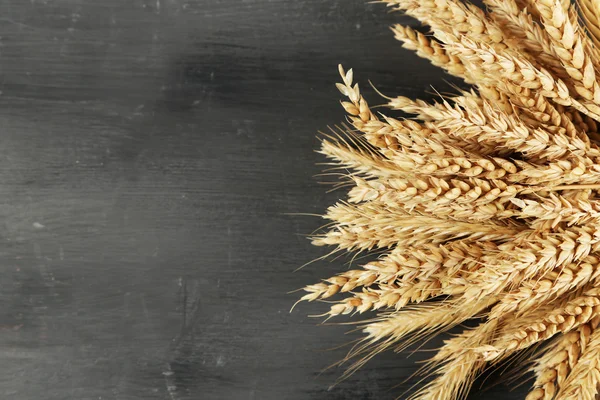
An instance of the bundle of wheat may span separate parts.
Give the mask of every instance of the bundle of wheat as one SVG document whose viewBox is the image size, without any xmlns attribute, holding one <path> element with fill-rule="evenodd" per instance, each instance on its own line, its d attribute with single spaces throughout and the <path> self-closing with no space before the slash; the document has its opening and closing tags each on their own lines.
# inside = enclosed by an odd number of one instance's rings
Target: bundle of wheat
<svg viewBox="0 0 600 400">
<path fill-rule="evenodd" d="M 474 379 L 486 366 L 502 362 L 529 348 L 537 348 L 531 368 L 537 378 L 527 399 L 595 399 L 600 385 L 600 230 L 600 149 L 598 127 L 600 116 L 600 0 L 582 0 L 575 6 L 568 0 L 485 0 L 487 11 L 458 0 L 383 0 L 387 5 L 421 21 L 432 33 L 427 36 L 403 25 L 391 27 L 396 38 L 420 56 L 471 85 L 473 89 L 433 102 L 398 97 L 386 99 L 388 108 L 410 114 L 413 118 L 397 119 L 372 111 L 355 83 L 352 70 L 339 69 L 342 81 L 336 85 L 345 98 L 341 103 L 347 114 L 348 126 L 322 140 L 321 152 L 346 172 L 344 182 L 353 185 L 347 198 L 327 210 L 328 230 L 313 237 L 313 244 L 335 246 L 337 251 L 376 251 L 383 254 L 375 261 L 306 287 L 302 300 L 314 301 L 346 295 L 332 304 L 327 317 L 378 310 L 385 312 L 363 323 L 364 338 L 347 355 L 357 360 L 345 373 L 350 374 L 375 355 L 387 349 L 402 349 L 427 335 L 438 334 L 473 318 L 480 323 L 446 341 L 424 370 L 433 372 L 436 377 L 413 394 L 412 399 L 452 399 L 465 396 Z M 540 342 L 553 338 L 541 351 Z"/>
</svg>

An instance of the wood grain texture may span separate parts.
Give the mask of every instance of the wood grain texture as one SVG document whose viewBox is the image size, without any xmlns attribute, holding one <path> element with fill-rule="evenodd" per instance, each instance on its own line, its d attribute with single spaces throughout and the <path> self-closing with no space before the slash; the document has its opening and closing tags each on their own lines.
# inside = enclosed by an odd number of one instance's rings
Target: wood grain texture
<svg viewBox="0 0 600 400">
<path fill-rule="evenodd" d="M 448 77 L 398 46 L 386 26 L 404 17 L 388 14 L 384 7 L 351 0 L 1 0 L 0 5 L 0 186 L 1 190 L 0 303 L 0 397 L 4 399 L 171 399 L 224 399 L 394 399 L 417 381 L 408 378 L 427 354 L 384 354 L 346 381 L 328 391 L 341 370 L 320 371 L 343 356 L 344 350 L 326 350 L 358 337 L 343 326 L 316 326 L 319 321 L 305 316 L 323 310 L 325 305 L 303 305 L 288 313 L 297 296 L 287 293 L 343 268 L 344 260 L 315 263 L 293 274 L 295 268 L 325 252 L 312 247 L 304 236 L 320 226 L 321 220 L 289 213 L 320 213 L 340 195 L 329 192 L 313 176 L 319 173 L 316 132 L 343 119 L 335 86 L 338 62 L 353 68 L 373 105 L 378 99 L 366 84 L 369 78 L 384 92 L 430 97 L 432 89 L 449 90 Z M 510 393 L 501 384 L 471 397 L 493 399 L 523 398 L 523 390 Z"/>
</svg>

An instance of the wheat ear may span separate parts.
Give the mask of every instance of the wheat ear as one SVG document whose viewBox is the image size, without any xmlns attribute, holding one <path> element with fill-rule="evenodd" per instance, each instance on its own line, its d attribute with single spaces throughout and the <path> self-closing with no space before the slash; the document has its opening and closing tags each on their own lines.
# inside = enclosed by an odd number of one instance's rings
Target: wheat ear
<svg viewBox="0 0 600 400">
<path fill-rule="evenodd" d="M 554 399 L 558 391 L 564 386 L 568 376 L 578 363 L 582 354 L 587 348 L 592 333 L 595 329 L 597 324 L 593 323 L 587 323 L 579 327 L 575 330 L 563 335 L 556 340 L 550 343 L 550 345 L 538 359 L 533 370 L 536 376 L 535 382 L 533 388 L 527 396 L 525 400 L 537 400 Z"/>
<path fill-rule="evenodd" d="M 596 329 L 586 339 L 585 347 L 582 347 L 580 356 L 568 375 L 557 394 L 557 399 L 592 400 L 596 398 L 598 394 L 598 389 L 600 382 L 600 330 Z"/>
</svg>

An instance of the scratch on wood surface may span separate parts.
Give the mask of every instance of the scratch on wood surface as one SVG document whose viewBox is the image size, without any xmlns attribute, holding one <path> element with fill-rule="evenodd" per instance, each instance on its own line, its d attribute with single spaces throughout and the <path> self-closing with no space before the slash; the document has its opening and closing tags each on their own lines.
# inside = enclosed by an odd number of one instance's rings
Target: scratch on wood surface
<svg viewBox="0 0 600 400">
<path fill-rule="evenodd" d="M 169 356 L 165 371 L 163 373 L 167 391 L 172 400 L 178 400 L 178 392 L 177 377 L 175 372 L 172 367 L 171 363 L 178 361 L 180 357 L 186 357 L 185 353 L 190 351 L 182 345 L 186 342 L 194 343 L 194 329 L 198 321 L 200 314 L 200 300 L 199 284 L 197 280 L 192 280 L 190 288 L 190 279 L 181 276 L 178 280 L 179 288 L 179 307 L 181 311 L 181 323 L 179 332 L 176 337 L 172 340 L 169 350 Z"/>
</svg>

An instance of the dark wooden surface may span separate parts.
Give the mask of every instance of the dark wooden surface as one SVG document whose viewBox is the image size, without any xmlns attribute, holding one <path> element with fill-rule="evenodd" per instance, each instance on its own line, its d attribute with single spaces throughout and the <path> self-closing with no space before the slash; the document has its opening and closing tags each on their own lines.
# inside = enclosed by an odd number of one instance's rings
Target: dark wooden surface
<svg viewBox="0 0 600 400">
<path fill-rule="evenodd" d="M 306 315 L 324 311 L 326 305 L 304 304 L 288 313 L 297 296 L 286 293 L 343 269 L 345 260 L 315 263 L 294 274 L 293 269 L 325 252 L 312 247 L 304 236 L 322 224 L 322 220 L 288 213 L 320 213 L 340 195 L 318 184 L 313 175 L 319 173 L 316 132 L 343 119 L 335 86 L 338 62 L 355 69 L 356 78 L 365 89 L 369 78 L 385 92 L 427 97 L 432 87 L 447 91 L 447 77 L 394 42 L 387 26 L 403 17 L 388 14 L 384 6 L 348 0 L 0 0 L 0 180 L 1 195 L 0 298 L 0 399 L 226 399 L 393 399 L 417 381 L 403 382 L 426 354 L 383 354 L 342 384 L 327 390 L 340 374 L 340 369 L 321 370 L 344 356 L 344 350 L 327 350 L 357 337 L 342 326 L 320 326 Z M 501 385 L 470 397 L 494 399 L 522 398 L 523 390 L 510 393 Z M 364 89 L 373 103 L 378 103 L 373 91 Z"/>
</svg>

